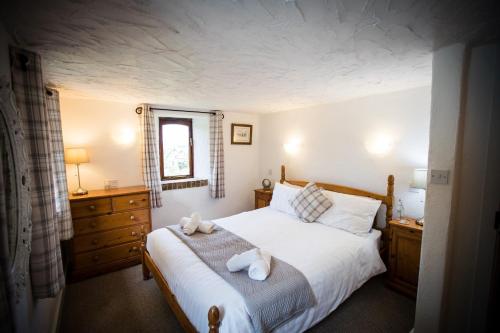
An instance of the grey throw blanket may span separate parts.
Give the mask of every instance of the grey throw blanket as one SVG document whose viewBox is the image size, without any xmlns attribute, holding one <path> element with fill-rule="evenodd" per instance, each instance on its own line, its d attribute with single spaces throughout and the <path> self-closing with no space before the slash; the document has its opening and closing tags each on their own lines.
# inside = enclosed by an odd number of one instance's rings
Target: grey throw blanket
<svg viewBox="0 0 500 333">
<path fill-rule="evenodd" d="M 190 236 L 183 235 L 180 225 L 166 227 L 186 244 L 204 263 L 224 279 L 243 296 L 252 322 L 253 327 L 256 332 L 269 332 L 310 307 L 314 306 L 316 302 L 312 289 L 304 275 L 294 267 L 278 259 L 273 257 L 271 261 L 271 273 L 265 281 L 256 281 L 249 278 L 246 270 L 232 273 L 227 270 L 226 263 L 231 256 L 255 248 L 251 243 L 220 227 L 211 234 L 196 233 Z"/>
</svg>

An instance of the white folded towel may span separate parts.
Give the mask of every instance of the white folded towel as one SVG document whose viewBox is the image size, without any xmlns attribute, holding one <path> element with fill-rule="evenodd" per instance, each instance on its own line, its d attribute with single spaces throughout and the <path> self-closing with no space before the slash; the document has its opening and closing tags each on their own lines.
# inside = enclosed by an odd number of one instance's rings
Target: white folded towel
<svg viewBox="0 0 500 333">
<path fill-rule="evenodd" d="M 201 223 L 201 217 L 199 213 L 195 212 L 193 212 L 190 217 L 191 217 L 191 219 L 198 223 Z"/>
<path fill-rule="evenodd" d="M 242 253 L 233 255 L 227 262 L 226 265 L 230 272 L 235 272 L 247 268 L 254 262 L 261 258 L 260 251 L 257 247 L 253 249 L 249 250 Z"/>
<path fill-rule="evenodd" d="M 186 223 L 182 226 L 183 233 L 187 235 L 191 235 L 195 233 L 199 226 L 201 222 L 201 218 L 199 214 L 197 213 L 192 213 L 190 220 L 189 218 L 184 219 L 184 218 L 181 219 L 181 223 L 184 222 Z"/>
<path fill-rule="evenodd" d="M 260 250 L 260 258 L 253 262 L 251 264 L 248 269 L 248 274 L 251 279 L 256 280 L 262 281 L 266 279 L 270 273 L 271 267 L 271 254 L 266 251 Z"/>
<path fill-rule="evenodd" d="M 179 224 L 182 228 L 183 227 L 188 223 L 191 222 L 191 218 L 187 217 L 182 217 L 179 222 Z"/>
<path fill-rule="evenodd" d="M 215 227 L 215 224 L 209 221 L 203 221 L 199 224 L 198 229 L 198 231 L 203 233 L 208 234 L 212 233 Z"/>
</svg>

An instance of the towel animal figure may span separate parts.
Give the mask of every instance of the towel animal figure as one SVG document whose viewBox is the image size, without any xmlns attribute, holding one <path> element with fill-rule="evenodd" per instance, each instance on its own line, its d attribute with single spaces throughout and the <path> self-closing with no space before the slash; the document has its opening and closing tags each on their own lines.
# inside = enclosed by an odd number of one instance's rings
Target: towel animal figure
<svg viewBox="0 0 500 333">
<path fill-rule="evenodd" d="M 242 253 L 233 255 L 227 262 L 226 265 L 230 272 L 236 272 L 244 269 L 248 270 L 248 274 L 251 279 L 261 281 L 265 280 L 270 273 L 271 255 L 267 251 L 263 251 L 257 248 L 252 249 Z"/>
<path fill-rule="evenodd" d="M 248 274 L 251 279 L 261 281 L 265 280 L 270 273 L 271 267 L 271 255 L 269 252 L 261 250 L 260 253 L 262 257 L 255 261 L 249 266 L 248 270 Z"/>
<path fill-rule="evenodd" d="M 199 224 L 200 226 L 201 219 L 200 215 L 197 213 L 193 213 L 190 218 L 184 218 L 186 217 L 181 218 L 181 220 L 180 225 L 181 223 L 183 233 L 187 235 L 191 235 L 195 233 L 198 228 Z"/>
<path fill-rule="evenodd" d="M 191 214 L 191 217 L 182 217 L 179 224 L 182 228 L 184 234 L 189 235 L 193 235 L 197 230 L 203 233 L 208 234 L 212 233 L 215 228 L 215 224 L 209 221 L 202 221 L 200 214 L 195 212 Z"/>
<path fill-rule="evenodd" d="M 226 265 L 230 272 L 236 272 L 247 268 L 254 262 L 261 258 L 260 251 L 257 247 L 253 249 L 249 250 L 242 253 L 233 255 L 227 262 Z"/>
</svg>

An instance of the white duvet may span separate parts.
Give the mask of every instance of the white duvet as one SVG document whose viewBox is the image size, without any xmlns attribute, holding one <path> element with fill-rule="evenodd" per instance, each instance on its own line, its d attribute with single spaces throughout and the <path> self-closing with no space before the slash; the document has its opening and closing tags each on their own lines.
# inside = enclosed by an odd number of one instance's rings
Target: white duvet
<svg viewBox="0 0 500 333">
<path fill-rule="evenodd" d="M 347 232 L 317 223 L 304 223 L 292 216 L 267 207 L 212 221 L 293 266 L 302 272 L 310 284 L 318 304 L 279 327 L 275 332 L 302 332 L 319 322 L 335 309 L 358 288 L 370 278 L 387 270 L 378 253 L 378 244 L 381 233 L 373 229 L 369 237 L 360 237 Z M 147 238 L 147 248 L 154 261 L 168 282 L 180 305 L 191 322 L 200 333 L 208 331 L 207 313 L 210 306 L 217 305 L 221 311 L 222 321 L 219 332 L 253 332 L 252 327 L 243 298 L 224 280 L 201 261 L 187 246 L 168 230 L 163 228 L 151 232 Z"/>
</svg>

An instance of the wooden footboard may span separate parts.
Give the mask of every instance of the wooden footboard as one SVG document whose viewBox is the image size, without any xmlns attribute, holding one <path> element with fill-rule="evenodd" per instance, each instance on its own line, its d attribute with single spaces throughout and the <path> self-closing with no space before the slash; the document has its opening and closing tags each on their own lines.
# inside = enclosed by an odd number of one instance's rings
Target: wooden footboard
<svg viewBox="0 0 500 333">
<path fill-rule="evenodd" d="M 197 331 L 188 318 L 178 303 L 166 280 L 152 259 L 147 250 L 144 243 L 141 244 L 142 260 L 142 268 L 144 280 L 150 279 L 152 274 L 155 279 L 162 292 L 184 331 L 188 333 L 195 333 Z M 220 315 L 218 307 L 214 305 L 208 311 L 209 333 L 218 333 L 220 324 Z"/>
</svg>

